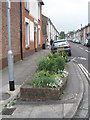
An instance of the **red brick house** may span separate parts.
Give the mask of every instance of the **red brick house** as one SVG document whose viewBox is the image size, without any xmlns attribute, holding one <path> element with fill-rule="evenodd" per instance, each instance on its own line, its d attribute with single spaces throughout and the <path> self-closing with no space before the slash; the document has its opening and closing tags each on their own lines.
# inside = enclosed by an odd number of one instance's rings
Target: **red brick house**
<svg viewBox="0 0 90 120">
<path fill-rule="evenodd" d="M 11 8 L 10 12 L 11 20 L 11 45 L 14 58 L 14 62 L 16 62 L 22 59 L 27 56 L 28 56 L 34 52 L 40 50 L 42 46 L 42 13 L 42 5 L 44 5 L 43 1 L 41 0 L 33 0 L 33 3 L 32 0 L 22 0 L 22 2 L 11 2 Z M 2 53 L 0 52 L 0 69 L 3 68 L 5 68 L 8 64 L 8 40 L 7 23 L 7 7 L 6 2 L 2 2 L 0 9 L 1 9 L 2 15 L 2 39 L 0 39 L 0 42 L 2 46 L 0 46 L 0 50 Z"/>
<path fill-rule="evenodd" d="M 11 20 L 11 42 L 12 50 L 14 58 L 14 62 L 16 62 L 21 59 L 20 46 L 20 4 L 19 4 L 16 2 L 12 3 L 11 4 L 11 8 L 10 12 Z M 3 68 L 7 66 L 8 64 L 8 38 L 7 23 L 7 6 L 6 2 L 2 2 L 1 8 L 2 10 L 2 39 L 0 39 L 2 43 L 2 48 L 1 47 L 0 45 L 0 49 L 2 49 L 2 55 L 0 58 L 0 63 L 2 63 L 2 67 L 0 64 L 0 69 L 1 67 Z"/>
<path fill-rule="evenodd" d="M 59 37 L 59 32 L 58 31 L 50 19 L 51 18 L 49 18 L 46 16 L 42 15 L 42 32 L 43 40 L 43 44 L 44 44 L 48 45 L 46 44 L 50 45 L 51 38 L 53 40 L 54 40 L 58 39 L 55 37 Z"/>
<path fill-rule="evenodd" d="M 84 44 L 87 38 L 88 32 L 88 25 L 82 28 L 82 44 Z"/>
<path fill-rule="evenodd" d="M 37 49 L 41 49 L 42 45 L 42 5 L 43 5 L 45 4 L 41 1 L 43 0 L 32 0 L 34 1 L 30 0 L 32 1 L 27 2 L 29 1 L 25 2 L 22 2 L 22 35 L 23 35 L 22 39 L 23 43 L 22 42 L 23 46 L 23 53 L 24 57 L 29 55 L 33 52 L 39 50 Z M 29 32 L 26 31 L 30 30 L 29 31 Z"/>
</svg>

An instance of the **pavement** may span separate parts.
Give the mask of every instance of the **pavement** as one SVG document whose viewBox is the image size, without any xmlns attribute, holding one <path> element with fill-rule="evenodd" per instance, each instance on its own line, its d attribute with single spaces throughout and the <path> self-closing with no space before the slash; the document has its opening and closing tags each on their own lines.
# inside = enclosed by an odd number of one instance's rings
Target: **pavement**
<svg viewBox="0 0 90 120">
<path fill-rule="evenodd" d="M 63 94 L 58 101 L 47 101 L 29 102 L 21 101 L 19 98 L 19 94 L 21 85 L 23 85 L 28 79 L 32 78 L 37 68 L 37 64 L 40 59 L 41 56 L 49 55 L 50 51 L 49 49 L 45 49 L 47 50 L 42 50 L 26 58 L 22 61 L 17 62 L 14 66 L 15 85 L 15 91 L 11 92 L 9 91 L 8 82 L 8 68 L 5 68 L 2 72 L 2 85 L 0 89 L 0 95 L 2 98 L 1 100 L 0 98 L 0 104 L 2 107 L 0 110 L 3 108 L 5 109 L 6 107 L 9 109 L 15 108 L 11 114 L 5 114 L 0 116 L 3 118 L 7 118 L 5 119 L 12 118 L 73 118 L 75 115 L 82 100 L 83 99 L 84 91 L 83 77 L 80 73 L 81 71 L 76 63 L 72 62 L 67 63 L 66 69 L 69 73 L 67 85 Z M 16 102 L 15 103 L 15 104 L 12 103 Z M 8 113 L 8 112 L 9 111 L 5 112 Z M 2 96 L 1 95 L 2 94 Z"/>
</svg>

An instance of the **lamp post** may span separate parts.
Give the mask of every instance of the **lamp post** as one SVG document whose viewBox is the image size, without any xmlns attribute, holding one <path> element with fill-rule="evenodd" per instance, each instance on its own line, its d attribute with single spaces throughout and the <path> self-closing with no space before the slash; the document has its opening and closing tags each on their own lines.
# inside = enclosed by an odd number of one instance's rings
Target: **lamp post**
<svg viewBox="0 0 90 120">
<path fill-rule="evenodd" d="M 14 70 L 13 65 L 13 56 L 11 48 L 11 37 L 10 24 L 10 0 L 7 0 L 7 18 L 8 32 L 8 48 L 9 46 L 8 50 L 9 48 L 8 53 L 8 63 L 9 77 L 9 85 L 10 91 L 14 91 L 15 90 L 14 81 L 14 72 L 13 68 Z"/>
<path fill-rule="evenodd" d="M 81 25 L 81 43 L 82 41 L 82 23 Z"/>
</svg>

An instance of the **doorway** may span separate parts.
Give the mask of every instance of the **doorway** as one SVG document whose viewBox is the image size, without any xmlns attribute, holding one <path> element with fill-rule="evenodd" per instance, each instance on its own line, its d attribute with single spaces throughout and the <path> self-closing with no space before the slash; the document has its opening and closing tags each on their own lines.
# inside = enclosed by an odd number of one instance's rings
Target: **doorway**
<svg viewBox="0 0 90 120">
<path fill-rule="evenodd" d="M 34 24 L 34 43 L 35 51 L 37 51 L 37 24 Z"/>
</svg>

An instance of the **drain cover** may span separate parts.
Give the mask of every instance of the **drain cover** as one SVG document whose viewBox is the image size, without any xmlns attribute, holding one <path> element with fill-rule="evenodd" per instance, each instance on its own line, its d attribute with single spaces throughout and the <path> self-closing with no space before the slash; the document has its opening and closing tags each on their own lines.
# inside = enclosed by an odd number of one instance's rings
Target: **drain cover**
<svg viewBox="0 0 90 120">
<path fill-rule="evenodd" d="M 16 108 L 7 108 L 2 111 L 2 115 L 12 115 L 12 114 Z"/>
</svg>

